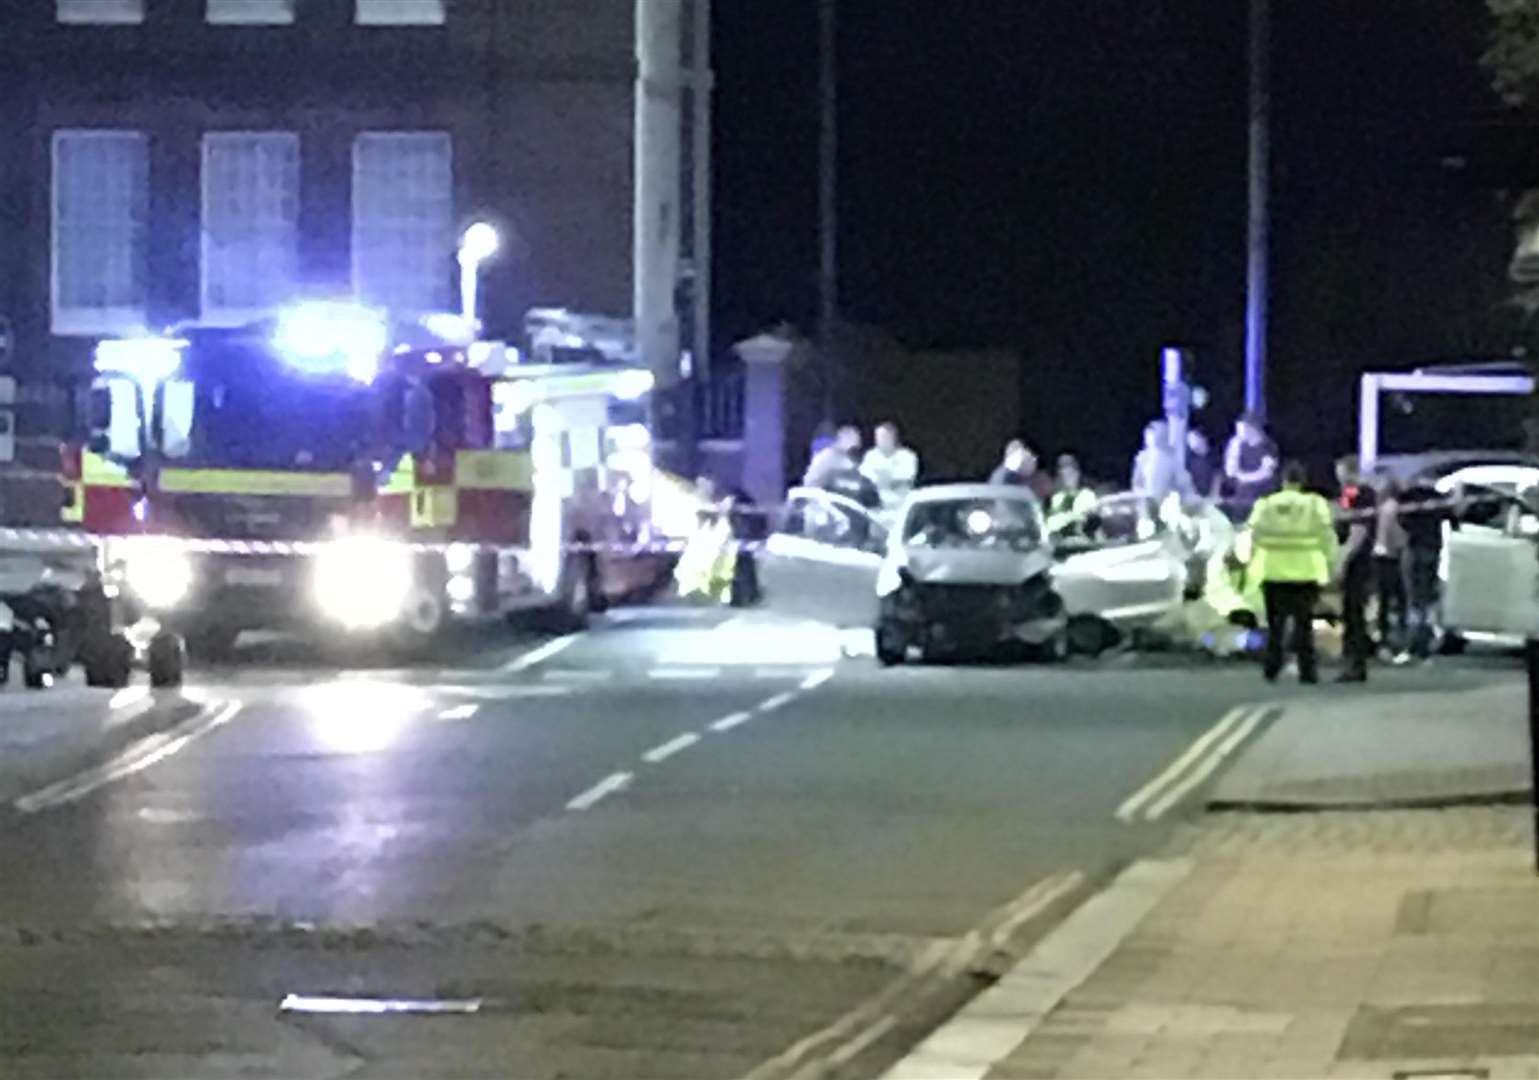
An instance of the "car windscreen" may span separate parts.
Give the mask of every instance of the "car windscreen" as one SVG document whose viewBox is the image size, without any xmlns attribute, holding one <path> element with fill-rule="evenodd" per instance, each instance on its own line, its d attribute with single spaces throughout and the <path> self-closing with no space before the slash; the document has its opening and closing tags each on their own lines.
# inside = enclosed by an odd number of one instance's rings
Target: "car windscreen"
<svg viewBox="0 0 1539 1080">
<path fill-rule="evenodd" d="M 1033 505 L 1022 500 L 978 498 L 917 503 L 911 507 L 905 521 L 903 538 L 906 545 L 942 549 L 957 549 L 1029 551 L 1042 543 L 1039 517 Z"/>
</svg>

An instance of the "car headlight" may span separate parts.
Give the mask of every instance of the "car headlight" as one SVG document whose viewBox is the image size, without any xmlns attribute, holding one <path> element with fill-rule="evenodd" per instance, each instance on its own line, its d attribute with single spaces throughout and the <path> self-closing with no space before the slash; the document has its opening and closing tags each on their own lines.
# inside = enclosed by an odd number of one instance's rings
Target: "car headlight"
<svg viewBox="0 0 1539 1080">
<path fill-rule="evenodd" d="M 130 592 L 148 608 L 162 611 L 178 605 L 191 589 L 193 577 L 192 564 L 186 553 L 171 544 L 154 541 L 142 541 L 125 547 L 123 563 L 124 580 Z"/>
<path fill-rule="evenodd" d="M 382 626 L 394 620 L 402 609 L 413 580 L 411 553 L 405 546 L 377 537 L 355 536 L 331 542 L 317 556 L 315 566 L 315 597 L 323 612 L 350 629 L 366 629 Z"/>
</svg>

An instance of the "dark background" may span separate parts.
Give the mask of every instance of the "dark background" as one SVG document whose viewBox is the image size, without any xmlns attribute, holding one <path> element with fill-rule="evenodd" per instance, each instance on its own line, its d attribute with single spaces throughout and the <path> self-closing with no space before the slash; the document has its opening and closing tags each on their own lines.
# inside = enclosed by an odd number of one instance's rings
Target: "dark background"
<svg viewBox="0 0 1539 1080">
<path fill-rule="evenodd" d="M 1048 453 L 1074 448 L 1106 476 L 1122 472 L 1147 418 L 1158 411 L 1157 350 L 1167 340 L 1192 344 L 1215 401 L 1198 423 L 1223 438 L 1242 398 L 1246 152 L 1246 4 L 1177 0 L 840 0 L 842 306 L 845 319 L 879 326 L 913 347 L 1008 346 L 1023 356 L 1018 392 L 1026 435 Z M 1509 353 L 1519 321 L 1505 303 L 1511 228 L 1498 185 L 1459 155 L 1469 130 L 1498 107 L 1478 62 L 1487 29 L 1483 5 L 1467 0 L 1290 0 L 1274 4 L 1274 139 L 1270 410 L 1283 449 L 1320 458 L 1355 446 L 1355 377 L 1361 370 Z M 816 313 L 817 0 L 717 0 L 717 347 L 785 318 L 810 332 Z M 1402 444 L 1513 442 L 1518 433 L 1507 409 L 1468 401 L 1436 423 L 1431 409 L 1393 429 Z M 869 423 L 858 401 L 844 401 L 842 412 Z"/>
</svg>

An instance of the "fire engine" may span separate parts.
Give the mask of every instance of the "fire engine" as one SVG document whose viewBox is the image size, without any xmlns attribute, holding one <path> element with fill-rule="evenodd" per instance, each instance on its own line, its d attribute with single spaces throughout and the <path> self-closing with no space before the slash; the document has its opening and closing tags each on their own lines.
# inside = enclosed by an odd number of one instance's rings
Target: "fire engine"
<svg viewBox="0 0 1539 1080">
<path fill-rule="evenodd" d="M 442 314 L 403 324 L 352 302 L 306 302 L 239 328 L 183 325 L 164 335 L 98 343 L 87 439 L 66 450 L 66 520 L 99 539 L 101 562 L 128 612 L 181 635 L 195 655 L 226 655 L 242 631 L 321 623 L 364 636 L 392 632 L 413 642 L 429 640 L 453 620 L 541 608 L 568 626 L 665 578 L 668 558 L 651 518 L 653 471 L 647 415 L 653 376 L 607 338 L 617 325 L 556 311 L 533 313 L 529 350 L 476 339 L 473 320 Z"/>
</svg>

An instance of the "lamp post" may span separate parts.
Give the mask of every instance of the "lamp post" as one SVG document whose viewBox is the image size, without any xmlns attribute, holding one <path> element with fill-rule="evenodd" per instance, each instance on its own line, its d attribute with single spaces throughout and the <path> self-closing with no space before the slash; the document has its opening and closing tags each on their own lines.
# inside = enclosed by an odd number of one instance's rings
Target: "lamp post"
<svg viewBox="0 0 1539 1080">
<path fill-rule="evenodd" d="M 458 253 L 458 260 L 460 271 L 461 314 L 473 329 L 478 323 L 478 279 L 481 264 L 497 253 L 500 241 L 496 228 L 487 222 L 475 222 L 464 231 Z"/>
</svg>

